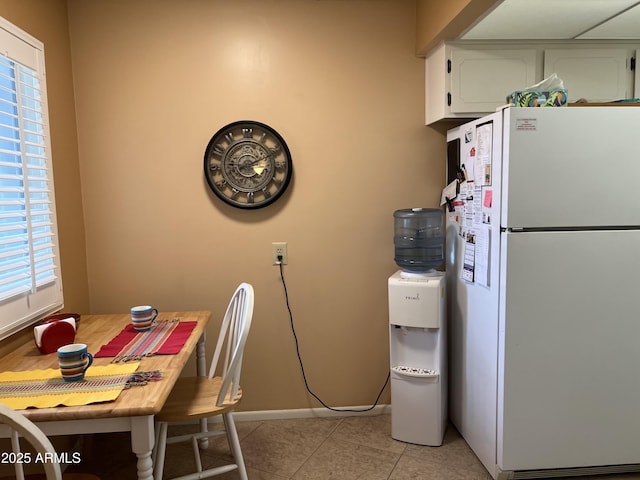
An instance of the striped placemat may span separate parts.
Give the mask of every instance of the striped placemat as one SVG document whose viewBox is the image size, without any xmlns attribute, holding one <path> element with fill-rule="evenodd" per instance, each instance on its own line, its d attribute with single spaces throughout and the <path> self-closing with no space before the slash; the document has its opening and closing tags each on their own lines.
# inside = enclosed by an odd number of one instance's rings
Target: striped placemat
<svg viewBox="0 0 640 480">
<path fill-rule="evenodd" d="M 23 409 L 31 407 L 40 408 L 56 407 L 60 405 L 75 406 L 115 400 L 139 366 L 139 362 L 132 362 L 125 365 L 92 366 L 87 370 L 84 380 L 73 382 L 66 382 L 62 379 L 59 369 L 36 370 L 16 372 L 0 372 L 0 402 L 14 409 Z"/>
<path fill-rule="evenodd" d="M 176 319 L 158 321 L 146 332 L 138 332 L 133 329 L 132 325 L 128 325 L 113 339 L 99 350 L 94 356 L 98 358 L 103 357 L 114 357 L 111 363 L 138 361 L 145 357 L 160 354 L 177 354 L 184 344 L 197 324 L 195 321 L 180 321 Z"/>
</svg>

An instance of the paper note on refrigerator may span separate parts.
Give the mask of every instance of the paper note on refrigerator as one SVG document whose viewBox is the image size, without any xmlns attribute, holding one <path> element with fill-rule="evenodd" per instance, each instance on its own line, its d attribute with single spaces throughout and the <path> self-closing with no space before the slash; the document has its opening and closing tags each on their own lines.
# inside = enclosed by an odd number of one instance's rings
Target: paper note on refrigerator
<svg viewBox="0 0 640 480">
<path fill-rule="evenodd" d="M 464 254 L 462 274 L 462 279 L 468 282 L 474 282 L 475 260 L 475 235 L 471 232 L 467 232 L 465 235 L 464 250 Z"/>
<path fill-rule="evenodd" d="M 477 127 L 477 154 L 474 165 L 474 179 L 477 185 L 491 185 L 492 181 L 491 175 L 492 161 L 492 147 L 493 123 L 487 123 Z"/>
<path fill-rule="evenodd" d="M 483 206 L 489 209 L 492 207 L 492 190 L 490 189 L 483 189 Z"/>
<path fill-rule="evenodd" d="M 490 225 L 482 224 L 475 229 L 475 259 L 474 280 L 479 284 L 486 287 L 490 287 L 490 254 L 491 234 Z"/>
<path fill-rule="evenodd" d="M 449 185 L 442 190 L 441 199 L 441 206 L 450 201 L 454 200 L 458 194 L 458 179 L 452 181 Z"/>
</svg>

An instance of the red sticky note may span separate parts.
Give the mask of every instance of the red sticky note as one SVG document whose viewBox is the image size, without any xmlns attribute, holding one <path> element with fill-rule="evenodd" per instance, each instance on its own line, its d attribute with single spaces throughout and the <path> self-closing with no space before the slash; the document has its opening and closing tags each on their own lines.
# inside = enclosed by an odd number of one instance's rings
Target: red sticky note
<svg viewBox="0 0 640 480">
<path fill-rule="evenodd" d="M 483 203 L 485 207 L 490 208 L 491 208 L 492 204 L 492 190 L 485 190 L 484 195 L 484 199 Z"/>
</svg>

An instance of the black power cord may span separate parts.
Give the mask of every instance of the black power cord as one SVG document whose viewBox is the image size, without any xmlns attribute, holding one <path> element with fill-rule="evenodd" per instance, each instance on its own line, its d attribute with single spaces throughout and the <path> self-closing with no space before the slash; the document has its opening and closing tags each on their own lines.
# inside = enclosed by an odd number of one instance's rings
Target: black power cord
<svg viewBox="0 0 640 480">
<path fill-rule="evenodd" d="M 284 276 L 282 258 L 278 256 L 281 281 L 282 281 L 285 296 L 286 304 L 289 315 L 290 323 L 296 347 L 296 351 L 300 366 L 306 390 L 324 407 L 329 410 L 339 412 L 351 412 L 360 413 L 370 411 L 376 406 L 380 398 L 390 379 L 390 373 L 388 373 L 385 381 L 375 401 L 371 407 L 360 409 L 342 409 L 329 406 L 315 393 L 311 389 L 309 385 L 300 353 L 299 344 L 295 329 L 292 311 L 290 306 L 288 292 Z"/>
</svg>

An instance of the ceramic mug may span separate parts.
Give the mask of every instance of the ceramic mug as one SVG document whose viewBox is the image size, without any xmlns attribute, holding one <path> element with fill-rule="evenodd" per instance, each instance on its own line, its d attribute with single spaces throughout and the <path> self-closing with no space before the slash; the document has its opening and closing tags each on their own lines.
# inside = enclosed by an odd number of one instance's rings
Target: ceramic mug
<svg viewBox="0 0 640 480">
<path fill-rule="evenodd" d="M 61 346 L 57 350 L 59 366 L 63 379 L 68 382 L 80 381 L 84 378 L 86 370 L 90 367 L 93 361 L 93 355 L 87 351 L 87 345 L 82 343 L 76 343 Z"/>
<path fill-rule="evenodd" d="M 155 320 L 158 315 L 158 311 L 156 308 L 146 305 L 148 306 L 135 306 L 130 309 L 131 315 L 131 320 L 134 330 L 139 331 L 145 331 L 149 329 Z"/>
</svg>

